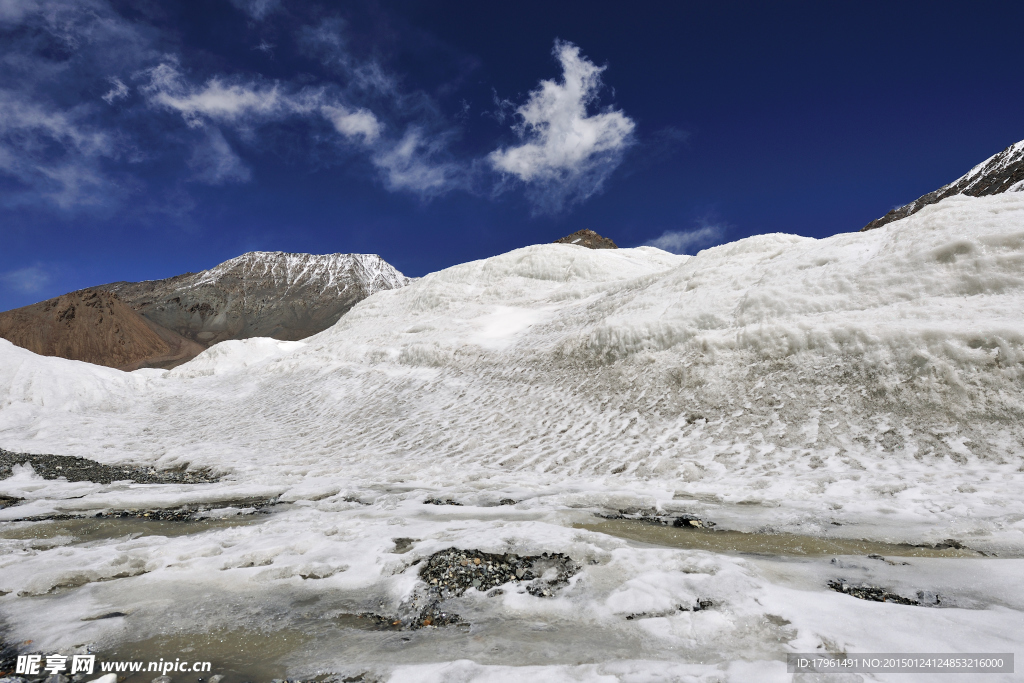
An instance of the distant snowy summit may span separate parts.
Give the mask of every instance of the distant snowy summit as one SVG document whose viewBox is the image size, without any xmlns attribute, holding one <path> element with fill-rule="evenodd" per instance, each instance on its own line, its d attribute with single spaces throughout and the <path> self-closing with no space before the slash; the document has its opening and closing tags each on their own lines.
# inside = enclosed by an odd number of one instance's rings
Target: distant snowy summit
<svg viewBox="0 0 1024 683">
<path fill-rule="evenodd" d="M 618 249 L 617 245 L 610 239 L 606 238 L 591 230 L 587 229 L 582 229 L 570 235 L 561 238 L 555 241 L 555 243 L 568 244 L 574 244 L 592 249 Z"/>
<path fill-rule="evenodd" d="M 1024 140 L 1009 147 L 979 164 L 962 177 L 908 204 L 892 210 L 885 215 L 867 224 L 861 231 L 866 231 L 880 227 L 913 214 L 925 207 L 953 195 L 965 195 L 977 197 L 1007 192 L 1024 191 Z"/>
<path fill-rule="evenodd" d="M 400 288 L 412 281 L 377 255 L 355 254 L 312 255 L 277 252 L 249 252 L 200 273 L 188 273 L 161 280 L 138 282 L 119 282 L 69 293 L 40 303 L 0 313 L 0 337 L 40 355 L 54 356 L 127 370 L 146 367 L 171 368 L 188 361 L 212 345 L 225 340 L 267 336 L 284 341 L 299 340 L 327 329 L 356 304 L 377 291 Z"/>
<path fill-rule="evenodd" d="M 145 318 L 205 346 L 229 339 L 270 337 L 281 340 L 298 340 L 327 329 L 357 303 L 376 292 L 405 286 L 410 280 L 379 256 L 371 254 L 330 254 L 322 255 L 275 252 L 249 252 L 205 271 L 185 274 L 161 280 L 112 283 L 101 288 L 115 293 Z"/>
</svg>

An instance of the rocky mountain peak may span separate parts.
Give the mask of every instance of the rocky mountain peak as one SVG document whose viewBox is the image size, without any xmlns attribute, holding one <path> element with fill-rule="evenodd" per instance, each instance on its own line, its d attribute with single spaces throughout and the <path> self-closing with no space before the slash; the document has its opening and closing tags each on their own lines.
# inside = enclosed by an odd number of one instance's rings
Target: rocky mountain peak
<svg viewBox="0 0 1024 683">
<path fill-rule="evenodd" d="M 587 229 L 582 229 L 578 231 L 555 241 L 555 243 L 568 244 L 575 244 L 592 249 L 615 249 L 619 247 L 610 239 L 606 238 L 591 230 Z"/>
<path fill-rule="evenodd" d="M 248 252 L 204 271 L 153 281 L 112 283 L 104 288 L 115 292 L 143 316 L 205 346 L 225 340 L 264 336 L 284 340 L 302 339 L 330 327 L 356 303 L 376 292 L 404 286 L 412 281 L 376 254 L 314 254 L 275 252 Z"/>
<path fill-rule="evenodd" d="M 883 216 L 867 224 L 861 231 L 874 229 L 913 214 L 925 207 L 947 197 L 960 194 L 977 197 L 1016 191 L 1024 191 L 1024 141 L 1020 141 L 980 163 L 958 179 L 910 203 L 892 210 Z"/>
</svg>

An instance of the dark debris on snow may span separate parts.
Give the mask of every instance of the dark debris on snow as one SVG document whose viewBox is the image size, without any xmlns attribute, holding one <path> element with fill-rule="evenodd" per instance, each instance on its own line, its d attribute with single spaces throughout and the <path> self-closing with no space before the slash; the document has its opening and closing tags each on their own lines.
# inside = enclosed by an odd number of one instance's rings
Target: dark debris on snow
<svg viewBox="0 0 1024 683">
<path fill-rule="evenodd" d="M 828 581 L 828 587 L 833 590 L 863 600 L 892 603 L 904 605 L 925 605 L 936 606 L 940 604 L 941 600 L 937 594 L 922 591 L 918 591 L 916 600 L 905 597 L 887 590 L 881 587 L 868 584 L 852 584 L 842 579 Z"/>
<path fill-rule="evenodd" d="M 137 483 L 150 484 L 167 484 L 171 483 L 188 484 L 211 483 L 220 479 L 205 470 L 157 470 L 153 468 L 133 465 L 106 465 L 86 458 L 56 455 L 16 453 L 0 448 L 0 479 L 11 477 L 14 465 L 29 464 L 37 474 L 45 479 L 57 479 L 63 477 L 70 482 L 87 481 L 102 484 L 108 484 L 118 481 L 130 480 Z"/>
</svg>

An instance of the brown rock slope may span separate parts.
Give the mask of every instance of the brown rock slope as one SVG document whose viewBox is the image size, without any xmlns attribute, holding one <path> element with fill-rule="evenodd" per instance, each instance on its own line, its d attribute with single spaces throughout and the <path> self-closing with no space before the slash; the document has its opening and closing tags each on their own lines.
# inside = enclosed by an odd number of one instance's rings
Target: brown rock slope
<svg viewBox="0 0 1024 683">
<path fill-rule="evenodd" d="M 113 293 L 96 289 L 85 289 L 21 308 L 0 313 L 0 336 L 17 345 L 40 355 L 61 357 L 131 371 L 143 367 L 170 368 L 187 361 L 203 351 L 204 347 L 142 317 Z"/>
<path fill-rule="evenodd" d="M 587 229 L 583 229 L 557 240 L 554 243 L 575 244 L 592 249 L 615 249 L 619 247 L 610 239 L 606 238 L 591 230 Z"/>
</svg>

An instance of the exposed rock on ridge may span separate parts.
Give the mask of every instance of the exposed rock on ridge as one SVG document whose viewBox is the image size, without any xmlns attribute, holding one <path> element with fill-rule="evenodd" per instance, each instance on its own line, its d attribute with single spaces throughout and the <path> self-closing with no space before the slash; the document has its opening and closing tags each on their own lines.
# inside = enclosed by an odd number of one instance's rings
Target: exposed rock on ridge
<svg viewBox="0 0 1024 683">
<path fill-rule="evenodd" d="M 1011 146 L 977 165 L 962 177 L 910 203 L 892 210 L 885 215 L 867 224 L 861 231 L 865 231 L 880 227 L 913 214 L 925 207 L 953 195 L 962 194 L 976 197 L 1016 191 L 1024 191 L 1024 140 Z"/>
<path fill-rule="evenodd" d="M 615 249 L 619 247 L 610 239 L 606 238 L 591 230 L 587 229 L 582 229 L 570 235 L 561 238 L 555 241 L 555 243 L 574 244 L 592 249 Z"/>
<path fill-rule="evenodd" d="M 0 337 L 40 355 L 62 357 L 127 370 L 149 367 L 169 368 L 187 361 L 202 352 L 202 346 L 141 316 L 112 293 L 93 288 L 82 290 L 28 306 L 0 313 Z"/>
<path fill-rule="evenodd" d="M 186 274 L 162 280 L 113 283 L 102 288 L 115 292 L 144 317 L 205 346 L 229 339 L 270 337 L 281 340 L 298 340 L 327 329 L 355 304 L 375 292 L 405 286 L 410 280 L 377 255 L 351 254 L 312 255 L 277 252 L 249 252 L 203 272 Z"/>
</svg>

